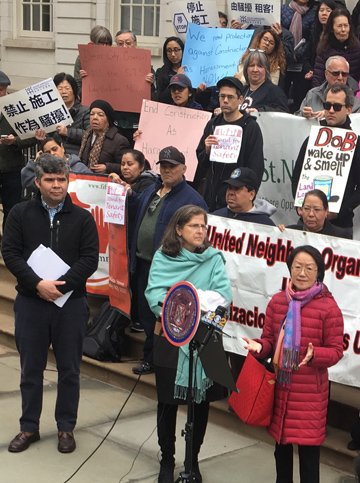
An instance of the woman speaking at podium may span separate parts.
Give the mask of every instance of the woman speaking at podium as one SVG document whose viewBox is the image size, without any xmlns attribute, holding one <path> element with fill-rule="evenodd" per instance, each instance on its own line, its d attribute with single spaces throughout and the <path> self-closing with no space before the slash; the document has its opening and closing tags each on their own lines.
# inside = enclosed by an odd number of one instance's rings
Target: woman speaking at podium
<svg viewBox="0 0 360 483">
<path fill-rule="evenodd" d="M 198 290 L 201 311 L 215 310 L 218 305 L 228 306 L 232 299 L 230 282 L 225 270 L 225 261 L 221 252 L 213 248 L 207 238 L 207 214 L 203 209 L 193 205 L 186 205 L 177 210 L 167 226 L 160 249 L 155 253 L 150 270 L 148 285 L 145 294 L 151 309 L 158 318 L 162 312 L 158 303 L 163 302 L 170 287 L 181 281 L 188 281 Z M 161 324 L 157 322 L 154 343 L 154 359 L 158 404 L 157 417 L 158 439 L 162 454 L 158 483 L 173 483 L 175 462 L 175 434 L 178 404 L 186 404 L 188 385 L 189 363 L 188 359 L 189 351 L 188 344 L 178 347 L 171 344 L 160 332 Z M 202 478 L 198 467 L 198 456 L 206 429 L 210 402 L 226 397 L 226 389 L 206 377 L 199 358 L 195 356 L 194 369 L 194 424 L 192 462 L 196 481 L 201 482 Z"/>
</svg>

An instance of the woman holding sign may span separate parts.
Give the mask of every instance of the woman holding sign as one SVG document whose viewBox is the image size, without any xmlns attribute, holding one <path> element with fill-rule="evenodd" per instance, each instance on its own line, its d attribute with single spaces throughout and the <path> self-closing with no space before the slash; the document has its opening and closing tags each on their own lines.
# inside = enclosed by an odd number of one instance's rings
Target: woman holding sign
<svg viewBox="0 0 360 483">
<path fill-rule="evenodd" d="M 207 238 L 207 214 L 202 208 L 192 205 L 187 205 L 178 209 L 170 220 L 163 237 L 161 247 L 154 255 L 145 294 L 151 309 L 156 316 L 160 318 L 161 308 L 157 302 L 163 302 L 170 286 L 181 281 L 187 281 L 193 284 L 199 293 L 201 311 L 215 310 L 218 305 L 227 307 L 232 299 L 230 282 L 225 270 L 225 263 L 222 253 L 213 248 Z M 158 401 L 157 424 L 159 443 L 162 454 L 158 483 L 173 483 L 174 479 L 175 430 L 178 405 L 187 403 L 189 364 L 188 359 L 189 349 L 188 344 L 178 347 L 171 344 L 160 332 L 161 324 L 157 321 L 155 329 L 154 350 L 154 360 Z M 209 402 L 221 399 L 226 396 L 226 390 L 206 377 L 200 359 L 195 356 L 194 367 L 195 378 L 194 383 L 194 426 L 192 464 L 197 483 L 202 481 L 198 463 L 198 456 L 204 437 L 208 420 Z"/>
<path fill-rule="evenodd" d="M 246 342 L 245 348 L 260 359 L 272 357 L 276 375 L 274 410 L 271 423 L 267 430 L 276 442 L 275 455 L 277 478 L 277 483 L 293 482 L 293 444 L 299 444 L 300 483 L 319 483 L 319 471 L 320 446 L 325 439 L 325 430 L 329 391 L 328 368 L 334 365 L 343 357 L 343 318 L 339 307 L 323 281 L 325 267 L 322 255 L 316 248 L 306 245 L 295 248 L 286 261 L 290 274 L 290 280 L 286 289 L 273 296 L 267 308 L 263 331 L 260 339 L 253 340 L 243 337 Z"/>
</svg>

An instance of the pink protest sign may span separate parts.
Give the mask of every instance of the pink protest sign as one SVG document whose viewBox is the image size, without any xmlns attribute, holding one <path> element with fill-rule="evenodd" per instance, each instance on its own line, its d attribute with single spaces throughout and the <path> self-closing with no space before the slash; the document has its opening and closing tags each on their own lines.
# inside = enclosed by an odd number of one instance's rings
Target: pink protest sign
<svg viewBox="0 0 360 483">
<path fill-rule="evenodd" d="M 142 107 L 139 124 L 139 129 L 143 132 L 137 139 L 135 143 L 135 148 L 141 151 L 149 162 L 152 170 L 159 172 L 159 165 L 156 164 L 160 150 L 167 146 L 174 146 L 184 154 L 186 162 L 187 170 L 185 176 L 188 181 L 192 181 L 194 177 L 197 166 L 196 148 L 203 133 L 204 127 L 210 119 L 212 114 L 209 112 L 170 105 L 144 100 Z"/>
<path fill-rule="evenodd" d="M 150 99 L 151 88 L 150 84 L 145 80 L 145 76 L 151 72 L 151 54 L 150 50 L 130 48 L 126 48 L 97 45 L 78 45 L 82 69 L 87 72 L 87 76 L 83 78 L 82 85 L 82 103 L 89 106 L 94 100 L 101 99 L 110 103 L 115 110 L 129 112 L 141 112 L 142 99 Z"/>
</svg>

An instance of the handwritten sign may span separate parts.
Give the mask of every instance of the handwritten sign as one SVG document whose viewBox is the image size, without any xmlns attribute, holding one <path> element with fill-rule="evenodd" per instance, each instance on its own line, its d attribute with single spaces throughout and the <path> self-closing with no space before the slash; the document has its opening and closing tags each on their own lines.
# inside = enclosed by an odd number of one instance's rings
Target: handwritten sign
<svg viewBox="0 0 360 483">
<path fill-rule="evenodd" d="M 125 211 L 126 189 L 121 185 L 114 183 L 108 183 L 106 189 L 105 212 L 104 222 L 112 223 L 122 225 L 124 224 L 125 216 Z"/>
<path fill-rule="evenodd" d="M 35 136 L 35 129 L 43 129 L 47 132 L 53 132 L 58 124 L 68 125 L 73 122 L 72 118 L 61 97 L 52 79 L 50 78 L 9 95 L 0 98 L 0 107 L 1 111 L 16 133 L 21 139 L 25 139 Z"/>
<path fill-rule="evenodd" d="M 109 102 L 115 110 L 129 112 L 140 112 L 143 99 L 150 99 L 150 92 L 151 88 L 150 84 L 145 80 L 145 76 L 151 72 L 151 50 L 114 47 L 98 45 L 78 45 L 82 68 L 87 72 L 87 76 L 83 78 L 82 89 L 82 104 L 89 105 L 95 100 L 100 99 Z"/>
<path fill-rule="evenodd" d="M 198 86 L 201 82 L 205 82 L 209 86 L 215 86 L 219 80 L 226 76 L 233 76 L 237 71 L 237 67 L 239 60 L 249 44 L 251 38 L 254 30 L 217 29 L 212 29 L 199 26 L 195 24 L 189 24 L 189 27 L 184 50 L 182 64 L 186 66 L 186 73 L 191 80 L 193 86 Z"/>
<path fill-rule="evenodd" d="M 211 0 L 191 2 L 184 0 L 175 0 L 168 3 L 174 28 L 178 36 L 183 40 L 185 40 L 189 24 L 192 23 L 203 26 L 216 28 L 219 27 L 218 8 L 215 0 Z"/>
<path fill-rule="evenodd" d="M 329 204 L 329 208 L 330 212 L 339 213 L 350 170 L 357 141 L 357 134 L 352 131 L 348 131 L 343 129 L 326 127 L 312 127 L 310 133 L 304 160 L 295 198 L 295 206 L 302 206 L 304 197 L 307 191 L 314 189 L 319 189 L 326 194 Z"/>
<path fill-rule="evenodd" d="M 230 20 L 236 20 L 242 24 L 261 25 L 270 25 L 275 22 L 280 23 L 281 13 L 281 4 L 280 0 L 255 0 L 243 2 L 234 2 L 230 0 L 227 0 L 227 4 Z"/>
<path fill-rule="evenodd" d="M 222 126 L 217 126 L 215 129 L 214 134 L 217 138 L 218 142 L 218 145 L 212 145 L 210 155 L 210 161 L 220 162 L 225 163 L 235 163 L 237 162 L 241 147 L 243 130 L 241 126 L 224 125 Z"/>
<path fill-rule="evenodd" d="M 158 166 L 156 164 L 160 150 L 167 146 L 173 145 L 184 154 L 186 162 L 187 170 L 185 174 L 187 180 L 192 181 L 194 177 L 197 166 L 196 148 L 201 137 L 205 126 L 211 118 L 211 113 L 204 111 L 170 105 L 144 100 L 142 107 L 139 124 L 139 129 L 143 132 L 137 139 L 135 143 L 135 148 L 141 151 L 149 162 L 152 170 L 158 171 Z"/>
</svg>

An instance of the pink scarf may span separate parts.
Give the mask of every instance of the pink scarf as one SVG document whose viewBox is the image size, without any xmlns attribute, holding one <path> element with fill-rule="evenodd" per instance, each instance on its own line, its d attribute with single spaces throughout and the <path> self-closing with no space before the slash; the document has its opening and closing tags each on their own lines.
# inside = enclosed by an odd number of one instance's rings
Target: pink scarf
<svg viewBox="0 0 360 483">
<path fill-rule="evenodd" d="M 289 31 L 293 34 L 294 38 L 294 47 L 298 44 L 302 38 L 302 17 L 306 14 L 309 9 L 306 5 L 301 7 L 296 1 L 292 0 L 289 5 L 291 9 L 295 12 L 292 19 L 289 29 Z"/>
</svg>

